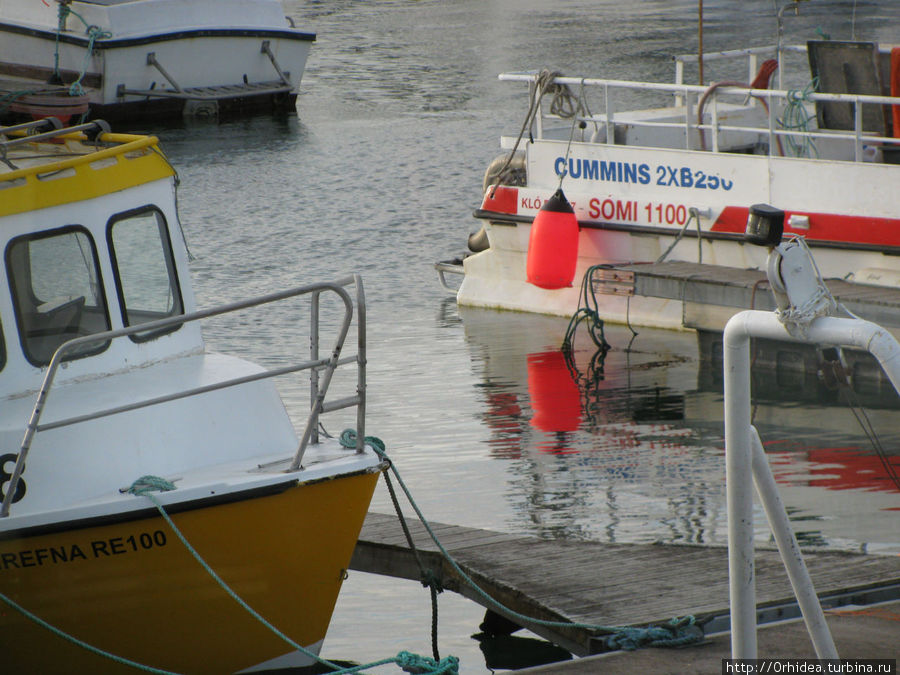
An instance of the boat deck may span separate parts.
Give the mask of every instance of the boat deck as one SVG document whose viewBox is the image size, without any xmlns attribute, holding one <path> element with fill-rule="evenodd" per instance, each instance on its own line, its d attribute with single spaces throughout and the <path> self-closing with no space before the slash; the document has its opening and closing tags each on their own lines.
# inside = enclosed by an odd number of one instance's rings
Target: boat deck
<svg viewBox="0 0 900 675">
<path fill-rule="evenodd" d="M 432 530 L 463 571 L 479 583 L 485 591 L 518 613 L 543 619 L 609 626 L 643 626 L 693 614 L 708 634 L 728 629 L 729 603 L 727 548 L 684 545 L 613 544 L 587 541 L 555 541 L 432 522 Z M 823 606 L 869 603 L 900 598 L 900 557 L 834 552 L 806 553 L 806 562 Z M 421 574 L 396 516 L 369 513 L 351 562 L 351 569 L 419 581 Z M 799 616 L 787 576 L 777 550 L 756 550 L 757 603 L 760 623 Z M 445 561 L 420 522 L 408 522 L 422 565 L 439 579 L 443 586 L 483 605 L 487 602 Z M 529 626 L 530 630 L 580 656 L 604 651 L 604 644 L 588 629 Z"/>
</svg>

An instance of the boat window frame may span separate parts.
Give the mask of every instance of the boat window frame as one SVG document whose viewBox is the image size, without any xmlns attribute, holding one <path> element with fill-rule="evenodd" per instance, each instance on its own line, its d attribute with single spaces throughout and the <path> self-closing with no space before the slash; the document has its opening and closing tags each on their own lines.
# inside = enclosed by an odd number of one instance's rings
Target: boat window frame
<svg viewBox="0 0 900 675">
<path fill-rule="evenodd" d="M 171 238 L 171 233 L 168 220 L 162 210 L 154 204 L 147 204 L 114 214 L 108 220 L 106 226 L 106 236 L 109 255 L 122 323 L 126 327 L 135 326 L 129 320 L 128 310 L 113 234 L 115 225 L 134 216 L 152 213 L 156 215 L 162 249 L 173 299 L 177 305 L 177 310 L 161 318 L 168 318 L 185 314 L 185 308 L 178 270 Z M 152 331 L 130 334 L 129 338 L 136 343 L 144 343 L 179 330 L 184 324 L 176 324 L 172 326 Z"/>
<path fill-rule="evenodd" d="M 89 229 L 81 224 L 69 224 L 54 228 L 25 233 L 9 240 L 4 250 L 4 259 L 20 348 L 27 362 L 33 366 L 41 368 L 47 366 L 52 359 L 52 354 L 46 360 L 36 358 L 28 346 L 32 342 L 27 333 L 20 300 L 19 290 L 15 276 L 11 255 L 14 247 L 22 241 L 32 242 L 70 234 L 84 234 L 90 249 L 97 288 L 97 308 L 102 309 L 106 327 L 101 332 L 110 330 L 112 325 L 97 245 Z M 111 341 L 107 339 L 90 348 L 65 355 L 62 361 L 71 361 L 98 355 L 109 348 Z M 26 289 L 32 303 L 41 299 L 35 297 L 33 286 Z M 28 278 L 31 279 L 29 259 Z"/>
</svg>

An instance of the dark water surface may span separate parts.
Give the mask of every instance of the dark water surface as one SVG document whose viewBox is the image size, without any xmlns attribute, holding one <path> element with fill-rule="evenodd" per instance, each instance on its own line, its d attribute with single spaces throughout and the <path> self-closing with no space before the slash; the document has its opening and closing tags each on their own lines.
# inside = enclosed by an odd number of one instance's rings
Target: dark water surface
<svg viewBox="0 0 900 675">
<path fill-rule="evenodd" d="M 499 134 L 516 132 L 524 114 L 521 88 L 496 81 L 498 72 L 548 67 L 573 75 L 672 80 L 671 55 L 696 48 L 696 0 L 588 1 L 474 0 L 288 1 L 287 8 L 299 27 L 318 33 L 304 76 L 297 117 L 200 124 L 156 130 L 182 179 L 180 201 L 201 307 L 358 270 L 365 280 L 369 309 L 369 433 L 382 438 L 426 516 L 437 521 L 557 538 L 621 542 L 726 543 L 721 377 L 704 359 L 693 334 L 607 326 L 611 349 L 602 363 L 594 361 L 590 342 L 580 334 L 574 364 L 565 364 L 558 349 L 568 323 L 563 319 L 458 308 L 437 283 L 433 262 L 461 253 L 479 201 L 483 170 L 498 151 Z M 900 497 L 847 407 L 773 386 L 755 416 L 800 538 L 807 545 L 894 555 L 900 553 Z M 407 650 L 430 655 L 429 595 L 419 584 L 350 573 L 322 654 L 328 658 L 369 662 Z M 810 2 L 801 17 L 788 19 L 787 40 L 808 38 L 817 27 L 835 37 L 899 42 L 900 2 Z M 707 2 L 704 41 L 707 51 L 773 43 L 776 26 L 772 1 Z M 440 595 L 440 653 L 460 656 L 464 674 L 490 671 L 474 634 L 484 610 L 450 593 Z M 268 348 L 290 347 L 292 316 L 275 311 L 255 326 L 255 341 L 231 345 L 226 333 L 212 341 L 263 359 Z M 895 448 L 900 435 L 896 405 L 869 409 L 869 418 L 887 448 Z M 373 510 L 390 512 L 387 491 L 378 487 Z M 770 540 L 762 511 L 757 514 L 757 539 Z M 286 395 L 302 409 L 302 387 L 288 388 Z"/>
</svg>

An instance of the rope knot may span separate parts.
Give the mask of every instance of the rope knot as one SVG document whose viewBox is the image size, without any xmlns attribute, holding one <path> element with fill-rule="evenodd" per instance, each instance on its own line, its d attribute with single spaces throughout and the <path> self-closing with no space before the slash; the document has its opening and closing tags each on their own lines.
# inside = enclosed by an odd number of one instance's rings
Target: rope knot
<svg viewBox="0 0 900 675">
<path fill-rule="evenodd" d="M 434 590 L 437 593 L 442 593 L 444 589 L 437 575 L 430 569 L 426 569 L 421 576 L 421 582 L 424 587 Z"/>
<path fill-rule="evenodd" d="M 145 475 L 134 481 L 131 486 L 123 491 L 138 496 L 144 496 L 151 492 L 156 491 L 164 492 L 174 490 L 176 486 L 171 482 L 161 477 L 150 475 Z"/>
<path fill-rule="evenodd" d="M 620 629 L 606 638 L 606 645 L 609 650 L 616 650 L 633 651 L 645 646 L 660 647 L 679 647 L 698 642 L 702 640 L 704 636 L 702 629 L 695 625 L 695 620 L 693 616 L 674 618 L 666 625 L 653 625 L 642 628 L 636 628 L 628 627 Z"/>
<path fill-rule="evenodd" d="M 339 437 L 339 441 L 342 446 L 348 448 L 355 448 L 357 443 L 357 434 L 355 429 L 349 428 L 343 431 Z M 370 446 L 380 457 L 384 455 L 386 448 L 385 443 L 379 438 L 372 436 L 364 436 L 364 444 Z"/>
<path fill-rule="evenodd" d="M 429 657 L 423 656 L 404 651 L 397 654 L 396 661 L 397 665 L 403 670 L 414 675 L 439 675 L 443 674 L 458 675 L 458 658 L 451 656 L 446 657 L 438 661 Z"/>
</svg>

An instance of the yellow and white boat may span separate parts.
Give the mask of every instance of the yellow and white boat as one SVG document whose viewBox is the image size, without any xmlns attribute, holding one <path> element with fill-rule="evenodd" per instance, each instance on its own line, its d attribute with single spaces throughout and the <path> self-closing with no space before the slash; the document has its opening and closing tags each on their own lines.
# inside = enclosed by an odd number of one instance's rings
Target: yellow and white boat
<svg viewBox="0 0 900 675">
<path fill-rule="evenodd" d="M 189 280 L 188 257 L 176 211 L 175 173 L 152 137 L 112 134 L 101 122 L 60 129 L 51 120 L 0 128 L 0 232 L 3 238 L 4 292 L 0 293 L 0 635 L 2 672 L 108 672 L 125 667 L 85 646 L 154 668 L 180 672 L 239 672 L 304 665 L 320 647 L 383 461 L 363 444 L 365 401 L 365 306 L 359 277 L 306 286 L 198 312 Z M 199 326 L 203 319 L 271 304 L 289 301 L 305 307 L 301 325 L 310 326 L 309 357 L 270 371 L 240 358 L 207 351 Z M 311 408 L 302 431 L 296 432 L 272 379 L 309 370 Z M 318 436 L 319 414 L 355 408 L 356 447 Z M 327 396 L 334 369 L 355 371 L 355 392 L 338 398 Z M 319 352 L 319 312 L 324 325 L 336 326 L 334 340 Z M 356 354 L 343 353 L 344 337 L 356 326 Z M 128 489 L 148 474 L 159 491 Z M 340 316 L 331 322 L 325 312 L 337 306 Z"/>
</svg>

